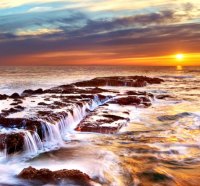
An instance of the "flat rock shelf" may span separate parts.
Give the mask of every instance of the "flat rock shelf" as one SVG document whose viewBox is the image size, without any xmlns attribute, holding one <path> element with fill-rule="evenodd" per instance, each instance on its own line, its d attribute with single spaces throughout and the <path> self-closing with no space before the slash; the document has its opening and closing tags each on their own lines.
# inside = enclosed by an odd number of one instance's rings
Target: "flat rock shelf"
<svg viewBox="0 0 200 186">
<path fill-rule="evenodd" d="M 159 84 L 163 82 L 163 80 L 159 78 L 154 78 L 142 76 L 116 76 L 114 77 L 101 77 L 66 85 L 59 86 L 44 90 L 42 88 L 35 90 L 24 90 L 20 96 L 17 92 L 11 95 L 0 95 L 0 126 L 1 130 L 0 135 L 0 146 L 1 156 L 6 158 L 10 156 L 18 155 L 19 156 L 26 155 L 35 156 L 39 153 L 54 149 L 56 147 L 61 147 L 64 141 L 68 140 L 66 137 L 66 133 L 70 131 L 92 132 L 108 134 L 116 133 L 122 128 L 127 125 L 130 120 L 130 113 L 125 106 L 136 107 L 150 107 L 153 99 L 159 99 L 158 95 L 143 91 L 132 90 L 133 87 L 143 87 L 149 84 Z M 57 180 L 57 178 L 54 174 L 59 176 L 62 171 L 54 173 L 47 170 L 35 170 L 33 167 L 25 170 L 19 175 L 24 179 L 31 179 L 31 176 L 23 176 L 34 172 L 35 176 L 34 179 L 40 177 L 37 175 L 46 172 L 52 176 L 52 180 Z M 61 179 L 67 177 L 71 172 L 83 175 L 84 181 L 90 180 L 91 179 L 82 173 L 74 171 L 64 170 Z M 116 87 L 127 87 L 123 91 L 119 91 Z M 115 111 L 111 108 L 118 107 Z M 160 99 L 164 99 L 161 95 Z"/>
</svg>

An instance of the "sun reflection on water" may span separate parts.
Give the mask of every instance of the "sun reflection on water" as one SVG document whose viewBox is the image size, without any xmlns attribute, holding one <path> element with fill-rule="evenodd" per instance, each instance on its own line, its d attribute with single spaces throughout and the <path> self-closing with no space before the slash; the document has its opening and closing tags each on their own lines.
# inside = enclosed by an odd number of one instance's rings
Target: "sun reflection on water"
<svg viewBox="0 0 200 186">
<path fill-rule="evenodd" d="M 177 67 L 176 65 L 176 70 L 181 71 L 183 70 L 183 66 L 179 65 Z"/>
</svg>

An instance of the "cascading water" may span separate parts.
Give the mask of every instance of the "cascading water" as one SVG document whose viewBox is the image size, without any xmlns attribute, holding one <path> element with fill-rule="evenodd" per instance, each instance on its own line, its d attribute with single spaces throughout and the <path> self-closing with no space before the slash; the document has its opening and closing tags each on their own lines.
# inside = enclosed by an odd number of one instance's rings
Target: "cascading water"
<svg viewBox="0 0 200 186">
<path fill-rule="evenodd" d="M 103 104 L 108 101 L 109 97 L 107 97 L 101 101 L 99 97 L 95 95 L 94 99 L 89 102 L 83 102 L 82 106 L 81 107 L 78 103 L 74 105 L 72 110 L 67 112 L 66 117 L 62 116 L 59 121 L 59 122 L 52 124 L 54 123 L 45 122 L 41 121 L 42 127 L 42 134 L 43 138 L 41 139 L 37 132 L 34 132 L 26 130 L 20 129 L 15 131 L 16 133 L 18 132 L 22 132 L 24 136 L 24 147 L 23 154 L 26 156 L 34 156 L 40 153 L 41 152 L 47 151 L 60 147 L 64 144 L 64 140 L 69 140 L 67 137 L 67 133 L 71 133 L 81 121 L 88 113 L 88 111 L 92 111 L 98 107 L 98 106 Z M 1 157 L 7 157 L 6 151 L 6 147 L 1 153 Z M 9 132 L 13 132 L 12 130 Z"/>
<path fill-rule="evenodd" d="M 36 132 L 33 132 L 32 135 L 30 131 L 24 131 L 24 153 L 28 153 L 30 155 L 34 155 L 38 153 L 40 149 L 41 150 L 42 148 L 42 142 L 39 136 Z"/>
</svg>

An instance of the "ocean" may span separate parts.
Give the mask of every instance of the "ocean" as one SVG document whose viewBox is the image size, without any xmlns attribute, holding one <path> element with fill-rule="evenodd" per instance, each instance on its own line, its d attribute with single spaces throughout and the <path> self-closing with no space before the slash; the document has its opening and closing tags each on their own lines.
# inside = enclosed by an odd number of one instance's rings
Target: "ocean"
<svg viewBox="0 0 200 186">
<path fill-rule="evenodd" d="M 152 100 L 152 106 L 145 108 L 128 108 L 131 112 L 130 123 L 124 127 L 116 134 L 101 134 L 95 133 L 70 131 L 66 136 L 65 145 L 48 151 L 39 153 L 35 156 L 26 158 L 17 156 L 10 159 L 0 161 L 0 183 L 7 185 L 31 185 L 20 180 L 15 177 L 24 167 L 32 166 L 38 168 L 47 168 L 52 170 L 67 169 L 77 169 L 83 171 L 96 180 L 103 186 L 125 186 L 142 185 L 146 186 L 161 185 L 198 186 L 200 182 L 200 76 L 200 67 L 145 67 L 123 66 L 41 66 L 34 67 L 0 67 L 0 94 L 6 94 L 21 93 L 26 89 L 36 89 L 40 88 L 45 89 L 57 86 L 90 79 L 97 77 L 138 75 L 163 78 L 165 82 L 160 84 L 155 84 L 144 87 L 137 88 L 133 87 L 132 90 L 146 91 L 155 94 L 162 94 L 172 96 L 168 99 L 158 99 Z M 119 110 L 119 107 L 112 107 L 112 111 Z M 120 90 L 126 90 L 126 87 L 120 87 Z"/>
</svg>

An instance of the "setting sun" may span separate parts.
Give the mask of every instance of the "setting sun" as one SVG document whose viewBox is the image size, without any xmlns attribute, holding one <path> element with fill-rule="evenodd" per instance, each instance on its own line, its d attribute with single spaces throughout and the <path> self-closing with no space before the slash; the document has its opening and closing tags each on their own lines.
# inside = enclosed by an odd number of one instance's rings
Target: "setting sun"
<svg viewBox="0 0 200 186">
<path fill-rule="evenodd" d="M 177 54 L 176 57 L 176 59 L 181 60 L 185 57 L 184 56 L 183 54 Z"/>
</svg>

